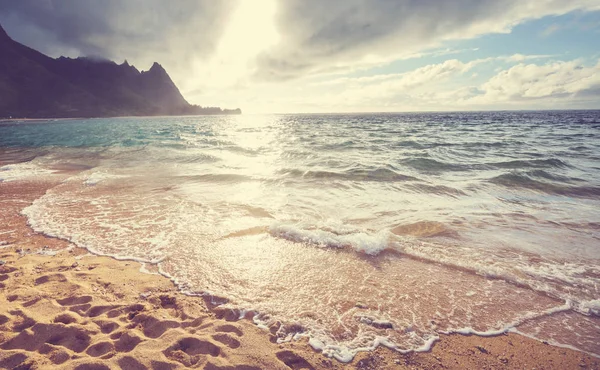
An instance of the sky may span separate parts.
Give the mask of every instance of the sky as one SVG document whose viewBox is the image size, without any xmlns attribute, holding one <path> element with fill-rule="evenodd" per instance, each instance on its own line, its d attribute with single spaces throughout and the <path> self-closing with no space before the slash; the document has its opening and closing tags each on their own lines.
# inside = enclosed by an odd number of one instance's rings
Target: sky
<svg viewBox="0 0 600 370">
<path fill-rule="evenodd" d="M 245 113 L 368 112 L 563 109 L 600 109 L 600 0 L 202 0 L 103 0 L 0 0 L 0 23 L 14 39 L 51 56 L 90 56 L 106 58 L 120 63 L 126 60 L 140 69 L 148 69 L 155 61 L 164 66 L 188 102 L 204 106 L 241 107 Z"/>
</svg>

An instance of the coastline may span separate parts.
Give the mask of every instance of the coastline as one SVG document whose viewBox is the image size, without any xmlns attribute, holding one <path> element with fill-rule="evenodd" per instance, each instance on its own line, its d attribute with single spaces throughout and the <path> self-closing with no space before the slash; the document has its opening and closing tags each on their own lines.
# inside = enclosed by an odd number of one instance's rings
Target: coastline
<svg viewBox="0 0 600 370">
<path fill-rule="evenodd" d="M 5 124 L 24 123 L 39 123 L 59 121 L 85 120 L 100 119 L 116 119 L 139 118 L 150 118 L 173 117 L 192 117 L 196 116 L 200 117 L 209 116 L 222 116 L 241 115 L 242 113 L 207 113 L 203 114 L 185 114 L 163 115 L 138 115 L 140 116 L 133 115 L 111 116 L 101 116 L 79 117 L 58 117 L 36 118 L 0 118 L 0 125 Z"/>
<path fill-rule="evenodd" d="M 359 353 L 352 362 L 345 364 L 325 357 L 311 348 L 304 340 L 279 344 L 273 342 L 277 328 L 261 329 L 248 320 L 238 320 L 239 314 L 213 307 L 202 299 L 181 294 L 169 280 L 161 276 L 140 272 L 140 263 L 94 256 L 68 242 L 35 233 L 27 225 L 27 220 L 19 212 L 54 184 L 49 182 L 16 181 L 0 183 L 0 257 L 5 262 L 0 267 L 0 368 L 52 368 L 105 369 L 132 368 L 171 369 L 187 367 L 222 369 L 309 369 L 462 368 L 600 368 L 600 359 L 573 350 L 553 346 L 513 333 L 490 337 L 467 336 L 458 334 L 442 336 L 429 352 L 403 354 L 380 346 L 376 351 Z"/>
</svg>

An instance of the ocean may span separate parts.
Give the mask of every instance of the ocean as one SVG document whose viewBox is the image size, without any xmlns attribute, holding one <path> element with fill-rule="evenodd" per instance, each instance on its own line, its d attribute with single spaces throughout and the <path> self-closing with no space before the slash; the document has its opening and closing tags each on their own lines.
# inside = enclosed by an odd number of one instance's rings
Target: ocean
<svg viewBox="0 0 600 370">
<path fill-rule="evenodd" d="M 276 336 L 282 341 L 308 337 L 310 345 L 342 361 L 349 361 L 356 352 L 384 345 L 400 351 L 426 350 L 444 333 L 495 335 L 510 331 L 600 356 L 600 111 L 440 113 L 204 116 L 1 122 L 0 126 L 0 181 L 34 181 L 61 176 L 60 182 L 22 211 L 34 231 L 69 240 L 93 253 L 142 262 L 144 272 L 166 275 L 186 294 L 203 296 L 265 327 L 280 322 Z"/>
</svg>

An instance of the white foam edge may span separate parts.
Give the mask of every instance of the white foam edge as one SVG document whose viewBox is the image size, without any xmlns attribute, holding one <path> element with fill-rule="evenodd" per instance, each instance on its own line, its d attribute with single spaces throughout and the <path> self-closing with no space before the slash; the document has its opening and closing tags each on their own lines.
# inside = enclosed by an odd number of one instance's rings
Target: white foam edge
<svg viewBox="0 0 600 370">
<path fill-rule="evenodd" d="M 298 225 L 279 223 L 274 223 L 268 227 L 270 235 L 292 241 L 314 245 L 321 247 L 338 248 L 342 248 L 348 246 L 359 252 L 363 252 L 370 255 L 377 255 L 382 251 L 390 247 L 390 241 L 391 233 L 386 230 L 371 234 L 360 231 L 342 234 L 337 234 L 321 229 L 308 229 Z"/>
<path fill-rule="evenodd" d="M 375 337 L 370 346 L 357 347 L 351 349 L 347 346 L 335 344 L 326 344 L 308 331 L 307 333 L 291 333 L 284 338 L 277 339 L 277 343 L 283 343 L 293 341 L 297 341 L 303 338 L 308 338 L 308 344 L 316 351 L 320 352 L 327 357 L 334 358 L 339 361 L 345 363 L 350 363 L 359 352 L 371 352 L 381 346 L 391 349 L 403 354 L 414 352 L 429 352 L 433 346 L 440 338 L 436 335 L 429 336 L 420 347 L 405 350 L 400 348 L 386 337 L 380 336 Z M 268 321 L 261 319 L 262 315 L 257 312 L 252 319 L 256 326 L 264 330 L 269 330 Z"/>
<path fill-rule="evenodd" d="M 143 262 L 140 264 L 139 272 L 151 275 L 162 275 L 156 272 L 153 272 L 149 270 L 146 266 L 147 266 L 147 263 Z"/>
<path fill-rule="evenodd" d="M 546 339 L 543 340 L 534 336 L 530 334 L 519 331 L 517 328 L 511 328 L 510 332 L 518 334 L 531 339 L 557 347 L 562 348 L 568 349 L 584 353 L 588 355 L 596 358 L 600 358 L 600 355 L 591 352 L 585 351 L 573 346 L 561 343 L 551 339 L 546 340 Z"/>
<path fill-rule="evenodd" d="M 51 170 L 43 168 L 33 163 L 29 162 L 23 162 L 21 163 L 11 164 L 0 167 L 0 182 L 7 182 L 16 181 L 28 178 L 34 176 L 51 175 L 55 173 L 56 171 Z"/>
<path fill-rule="evenodd" d="M 86 176 L 85 180 L 83 181 L 84 185 L 89 186 L 94 186 L 103 181 L 109 179 L 125 178 L 129 176 L 124 175 L 112 174 L 110 174 L 102 171 L 98 171 L 90 174 Z"/>
<path fill-rule="evenodd" d="M 86 250 L 96 256 L 109 257 L 121 261 L 132 261 L 140 263 L 144 263 L 157 264 L 163 261 L 167 256 L 163 256 L 155 259 L 148 259 L 124 255 L 118 255 L 101 252 L 87 245 L 79 243 L 73 240 L 73 238 L 62 235 L 58 235 L 44 230 L 30 217 L 28 210 L 35 208 L 35 200 L 31 205 L 23 209 L 20 214 L 27 217 L 27 223 L 35 232 L 48 237 L 65 240 L 77 246 Z"/>
<path fill-rule="evenodd" d="M 325 356 L 334 358 L 340 362 L 347 363 L 351 362 L 359 352 L 371 352 L 375 350 L 380 346 L 384 346 L 385 347 L 403 354 L 414 352 L 427 352 L 431 350 L 435 342 L 439 340 L 439 336 L 433 335 L 426 338 L 421 346 L 416 348 L 407 350 L 401 349 L 387 338 L 386 337 L 378 336 L 374 339 L 371 346 L 367 346 L 350 349 L 347 347 L 340 345 L 327 345 L 319 339 L 310 336 L 310 334 L 296 334 L 294 337 L 295 341 L 299 337 L 308 337 L 309 339 L 308 343 L 314 350 L 319 351 L 325 355 Z"/>
<path fill-rule="evenodd" d="M 573 350 L 584 353 L 597 358 L 600 358 L 600 354 L 592 353 L 581 349 L 574 346 L 561 343 L 554 340 L 547 340 L 538 338 L 533 335 L 522 332 L 518 330 L 518 326 L 530 320 L 552 315 L 558 313 L 571 311 L 582 314 L 574 308 L 575 302 L 568 301 L 564 304 L 559 306 L 553 307 L 538 313 L 532 313 L 525 315 L 511 323 L 506 325 L 502 328 L 494 330 L 480 331 L 467 327 L 445 331 L 440 331 L 440 333 L 448 335 L 453 334 L 470 335 L 474 335 L 482 337 L 490 337 L 502 335 L 509 332 L 518 334 L 534 340 L 554 346 Z"/>
<path fill-rule="evenodd" d="M 506 333 L 514 329 L 518 326 L 528 321 L 546 316 L 549 316 L 557 313 L 571 311 L 573 310 L 573 303 L 568 301 L 562 305 L 549 308 L 540 312 L 530 312 L 503 326 L 502 328 L 483 331 L 476 330 L 470 327 L 467 327 L 452 329 L 445 331 L 440 331 L 440 333 L 448 335 L 451 334 L 474 335 L 485 337 L 498 336 Z"/>
<path fill-rule="evenodd" d="M 88 252 L 88 253 L 81 255 L 75 257 L 76 260 L 80 260 L 87 257 L 94 257 L 95 255 L 91 253 Z"/>
<path fill-rule="evenodd" d="M 440 264 L 455 268 L 463 269 L 473 273 L 487 278 L 503 280 L 508 283 L 527 287 L 533 291 L 545 293 L 551 297 L 569 302 L 571 309 L 582 314 L 587 315 L 593 314 L 600 316 L 600 300 L 584 301 L 577 301 L 573 296 L 561 294 L 547 285 L 535 280 L 533 281 L 521 278 L 510 272 L 490 266 L 481 266 L 477 263 L 467 263 L 454 258 L 449 258 L 445 256 L 440 256 L 432 258 L 431 254 L 425 253 L 417 247 L 437 248 L 437 244 L 421 241 L 416 239 L 391 235 L 397 241 L 390 245 L 407 257 Z M 407 242 L 414 249 L 403 247 Z"/>
</svg>

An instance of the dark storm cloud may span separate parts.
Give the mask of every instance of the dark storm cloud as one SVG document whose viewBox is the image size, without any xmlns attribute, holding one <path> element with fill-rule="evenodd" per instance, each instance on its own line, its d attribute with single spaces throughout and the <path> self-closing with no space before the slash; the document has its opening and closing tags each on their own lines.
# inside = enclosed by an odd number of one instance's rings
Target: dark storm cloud
<svg viewBox="0 0 600 370">
<path fill-rule="evenodd" d="M 287 0 L 279 2 L 278 26 L 282 42 L 277 46 L 261 54 L 258 61 L 257 78 L 271 80 L 283 80 L 300 76 L 309 73 L 329 71 L 355 65 L 368 55 L 380 60 L 388 60 L 420 51 L 437 45 L 445 40 L 469 38 L 488 33 L 508 31 L 513 26 L 527 19 L 532 19 L 551 14 L 559 14 L 578 9 L 600 9 L 600 2 L 596 0 L 575 0 L 570 2 L 554 0 L 355 0 L 333 1 L 309 0 Z"/>
<path fill-rule="evenodd" d="M 65 50 L 72 50 L 74 54 L 98 56 L 116 60 L 128 59 L 146 65 L 155 60 L 169 64 L 182 64 L 194 58 L 206 56 L 212 52 L 217 45 L 234 1 L 188 0 L 169 1 L 155 0 L 17 0 L 0 0 L 0 21 L 11 36 L 17 40 L 52 56 Z"/>
</svg>

